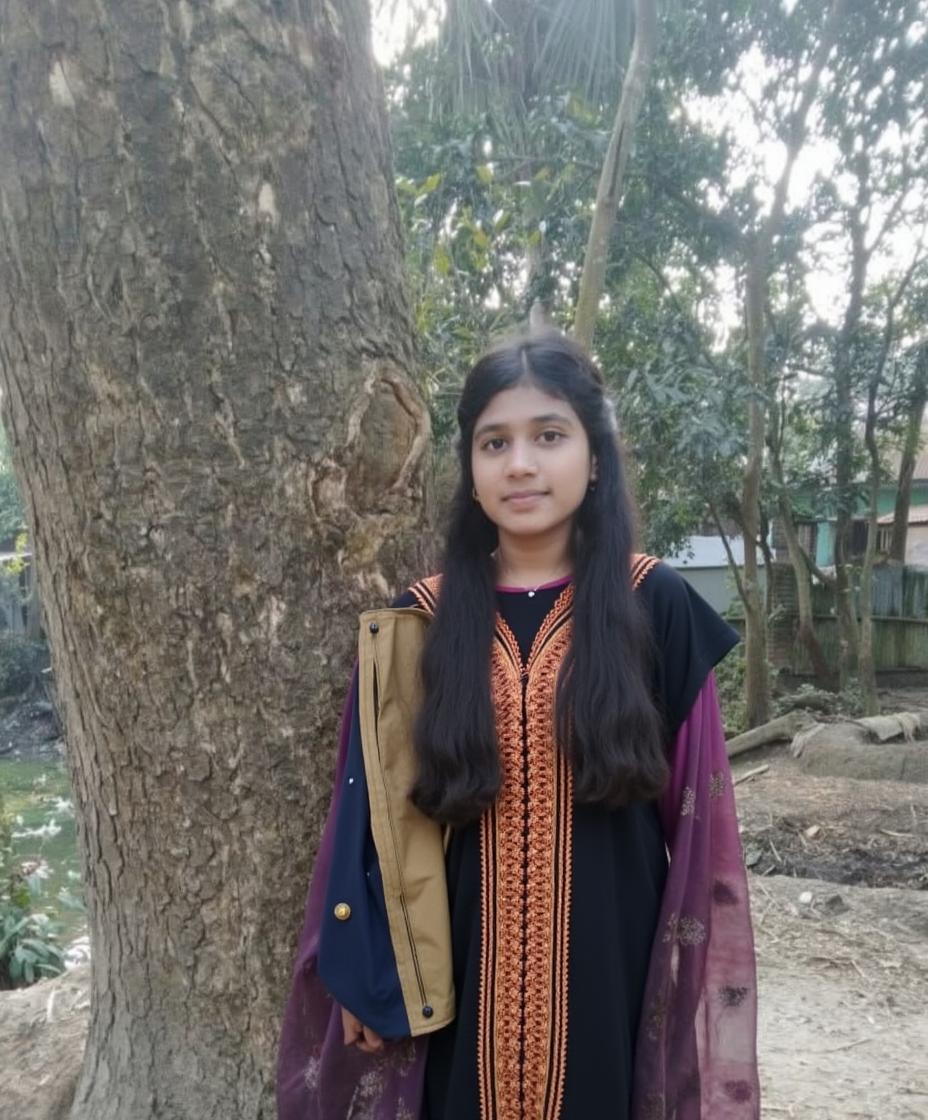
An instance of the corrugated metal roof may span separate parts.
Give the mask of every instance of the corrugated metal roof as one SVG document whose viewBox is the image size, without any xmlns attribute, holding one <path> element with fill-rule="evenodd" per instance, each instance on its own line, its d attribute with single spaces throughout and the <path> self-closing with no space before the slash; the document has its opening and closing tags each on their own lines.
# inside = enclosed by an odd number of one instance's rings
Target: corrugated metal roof
<svg viewBox="0 0 928 1120">
<path fill-rule="evenodd" d="M 914 468 L 913 479 L 917 481 L 928 481 L 928 423 L 924 423 L 921 436 L 923 445 L 916 458 Z M 893 478 L 898 476 L 901 459 L 901 451 L 893 451 L 887 458 L 887 465 Z"/>
<path fill-rule="evenodd" d="M 908 525 L 919 524 L 928 524 L 928 505 L 910 506 L 908 521 Z M 878 517 L 878 525 L 892 525 L 894 518 L 894 513 L 889 513 Z"/>
</svg>

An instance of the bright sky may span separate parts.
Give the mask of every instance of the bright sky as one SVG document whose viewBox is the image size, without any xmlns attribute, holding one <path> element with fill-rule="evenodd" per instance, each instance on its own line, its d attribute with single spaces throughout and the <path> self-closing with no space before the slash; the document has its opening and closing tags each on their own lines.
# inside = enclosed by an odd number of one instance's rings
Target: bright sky
<svg viewBox="0 0 928 1120">
<path fill-rule="evenodd" d="M 389 63 L 402 46 L 408 34 L 413 28 L 435 26 L 434 16 L 424 16 L 418 12 L 417 0 L 371 0 L 372 16 L 373 46 L 375 58 L 382 65 Z"/>
</svg>

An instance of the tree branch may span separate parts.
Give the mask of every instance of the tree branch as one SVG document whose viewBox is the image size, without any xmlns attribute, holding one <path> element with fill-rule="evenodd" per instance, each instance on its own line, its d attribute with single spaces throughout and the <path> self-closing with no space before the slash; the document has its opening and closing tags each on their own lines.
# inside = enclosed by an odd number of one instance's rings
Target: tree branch
<svg viewBox="0 0 928 1120">
<path fill-rule="evenodd" d="M 730 568 L 734 577 L 739 596 L 742 602 L 746 602 L 746 593 L 739 569 L 726 534 L 722 525 L 721 520 L 714 502 L 709 499 L 708 506 L 719 535 L 724 547 Z M 747 537 L 745 537 L 745 547 L 747 547 Z"/>
<path fill-rule="evenodd" d="M 639 114 L 656 47 L 657 31 L 656 0 L 635 0 L 635 38 L 609 145 L 602 171 L 582 271 L 573 332 L 578 341 L 591 350 L 599 305 L 604 287 L 609 245 L 617 214 L 621 186 L 631 147 L 635 124 Z"/>
</svg>

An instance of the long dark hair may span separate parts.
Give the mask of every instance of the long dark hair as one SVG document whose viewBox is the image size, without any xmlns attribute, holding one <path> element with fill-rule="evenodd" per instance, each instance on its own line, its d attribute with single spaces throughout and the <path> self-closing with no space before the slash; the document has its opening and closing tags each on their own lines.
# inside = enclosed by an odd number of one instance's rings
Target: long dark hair
<svg viewBox="0 0 928 1120">
<path fill-rule="evenodd" d="M 437 613 L 429 629 L 421 660 L 425 696 L 414 731 L 419 773 L 411 797 L 430 818 L 457 825 L 476 819 L 493 803 L 500 789 L 501 773 L 490 691 L 490 662 L 496 612 L 495 569 L 491 554 L 498 544 L 498 530 L 473 497 L 472 440 L 475 423 L 495 394 L 526 381 L 570 404 L 583 424 L 597 467 L 597 480 L 575 514 L 571 546 L 574 571 L 573 637 L 558 679 L 555 717 L 559 747 L 570 755 L 577 801 L 615 806 L 659 795 L 667 776 L 661 720 L 650 691 L 652 644 L 648 626 L 631 583 L 630 566 L 636 527 L 635 510 L 626 486 L 622 455 L 602 375 L 583 348 L 559 332 L 545 331 L 506 341 L 482 356 L 467 377 L 458 406 L 460 479 L 451 504 Z"/>
</svg>

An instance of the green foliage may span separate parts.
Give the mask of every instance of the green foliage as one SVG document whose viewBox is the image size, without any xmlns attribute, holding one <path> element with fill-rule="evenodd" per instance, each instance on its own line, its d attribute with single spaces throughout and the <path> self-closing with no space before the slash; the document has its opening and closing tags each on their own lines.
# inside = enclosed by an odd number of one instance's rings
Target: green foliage
<svg viewBox="0 0 928 1120">
<path fill-rule="evenodd" d="M 12 849 L 8 852 L 6 871 L 0 856 L 0 895 L 8 882 L 12 869 L 30 869 L 35 888 L 42 888 L 41 909 L 62 925 L 62 942 L 67 943 L 86 932 L 86 916 L 81 905 L 72 898 L 72 892 L 79 892 L 81 877 L 76 841 L 74 812 L 71 800 L 71 787 L 66 766 L 58 758 L 0 760 L 0 785 L 5 801 L 8 819 L 12 821 Z"/>
<path fill-rule="evenodd" d="M 4 881 L 8 877 L 12 850 L 12 824 L 10 816 L 6 810 L 5 801 L 2 789 L 0 789 L 0 881 Z"/>
<path fill-rule="evenodd" d="M 48 874 L 48 866 L 42 858 L 17 866 L 12 857 L 12 822 L 4 807 L 3 795 L 0 789 L 0 989 L 22 987 L 64 971 L 65 959 L 60 943 L 63 924 L 51 918 L 41 907 L 43 899 L 42 879 Z M 62 886 L 58 893 L 58 907 L 85 912 L 84 902 Z"/>
<path fill-rule="evenodd" d="M 6 540 L 18 534 L 25 528 L 24 521 L 24 510 L 17 481 L 11 470 L 0 470 L 0 540 Z"/>
<path fill-rule="evenodd" d="M 562 66 L 541 79 L 519 84 L 517 100 L 498 99 L 491 108 L 446 101 L 436 113 L 435 90 L 442 84 L 443 55 L 418 47 L 400 60 L 388 76 L 398 183 L 435 434 L 441 442 L 454 432 L 453 408 L 465 370 L 493 335 L 525 323 L 534 304 L 541 303 L 552 321 L 569 326 L 602 162 L 621 82 L 618 70 L 594 96 Z M 733 501 L 743 441 L 745 399 L 739 389 L 736 358 L 712 353 L 711 308 L 717 297 L 710 271 L 727 245 L 684 197 L 696 180 L 719 181 L 725 163 L 725 144 L 693 128 L 676 112 L 682 87 L 717 91 L 724 67 L 700 20 L 675 6 L 669 26 L 671 47 L 639 124 L 638 155 L 632 163 L 607 279 L 607 299 L 598 334 L 597 354 L 613 390 L 637 496 L 644 513 L 644 548 L 667 553 L 688 537 L 704 515 L 707 493 Z M 685 45 L 704 44 L 706 58 L 692 69 L 680 65 Z M 596 47 L 595 23 L 576 19 L 576 32 L 588 35 L 587 54 Z"/>
<path fill-rule="evenodd" d="M 23 987 L 44 978 L 57 975 L 65 970 L 64 954 L 58 942 L 60 924 L 51 920 L 47 915 L 34 908 L 36 887 L 29 877 L 14 873 L 8 881 L 8 888 L 0 897 L 0 989 Z"/>
<path fill-rule="evenodd" d="M 48 664 L 48 650 L 44 643 L 32 641 L 18 634 L 1 633 L 0 638 L 0 696 L 18 695 L 27 692 L 36 677 Z"/>
<path fill-rule="evenodd" d="M 610 254 L 595 349 L 614 395 L 644 526 L 643 547 L 662 554 L 676 548 L 711 514 L 738 522 L 748 432 L 744 281 L 757 228 L 767 211 L 775 175 L 760 149 L 781 148 L 789 138 L 800 86 L 826 24 L 827 4 L 756 5 L 739 0 L 670 0 L 662 5 L 658 55 L 640 119 Z M 628 50 L 627 5 L 504 4 L 494 0 L 456 0 L 435 44 L 407 51 L 387 76 L 399 188 L 435 433 L 441 442 L 452 435 L 456 394 L 467 367 L 493 334 L 524 323 L 536 301 L 559 326 L 571 322 L 596 189 Z M 839 363 L 851 362 L 852 412 L 860 418 L 870 386 L 876 386 L 881 452 L 899 444 L 913 379 L 900 339 L 917 339 L 928 307 L 928 268 L 916 268 L 890 322 L 886 314 L 907 263 L 888 259 L 884 248 L 903 226 L 923 228 L 928 197 L 918 184 L 926 175 L 925 80 L 928 39 L 916 29 L 928 10 L 925 0 L 852 0 L 809 121 L 823 164 L 804 198 L 791 196 L 771 252 L 765 338 L 768 461 L 761 484 L 761 522 L 769 525 L 784 498 L 798 521 L 831 517 L 839 500 L 861 506 L 866 462 L 860 435 L 834 391 Z M 855 305 L 848 285 L 826 322 L 815 296 L 821 268 L 848 272 L 852 234 L 864 220 L 863 237 L 882 256 L 860 293 L 860 321 L 847 325 Z M 852 482 L 836 492 L 838 455 L 850 463 Z M 854 215 L 861 197 L 870 208 Z"/>
<path fill-rule="evenodd" d="M 745 668 L 745 659 L 744 644 L 740 642 L 715 668 L 714 672 L 725 729 L 726 737 L 730 738 L 747 730 L 746 708 L 744 690 Z"/>
<path fill-rule="evenodd" d="M 25 513 L 19 487 L 11 466 L 5 429 L 0 424 L 0 541 L 11 539 L 25 531 Z"/>
</svg>

